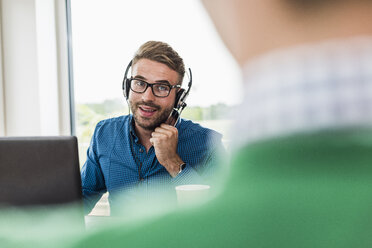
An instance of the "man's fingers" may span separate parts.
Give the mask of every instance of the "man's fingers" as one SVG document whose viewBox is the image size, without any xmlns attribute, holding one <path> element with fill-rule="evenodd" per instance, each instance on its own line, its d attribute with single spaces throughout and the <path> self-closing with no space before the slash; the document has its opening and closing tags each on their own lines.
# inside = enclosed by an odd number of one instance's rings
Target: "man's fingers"
<svg viewBox="0 0 372 248">
<path fill-rule="evenodd" d="M 177 129 L 177 128 L 171 125 L 170 125 L 163 123 L 159 126 L 162 128 L 170 130 Z"/>
<path fill-rule="evenodd" d="M 152 138 L 163 138 L 168 137 L 169 134 L 168 133 L 164 133 L 154 132 L 151 134 Z"/>
<path fill-rule="evenodd" d="M 163 134 L 169 137 L 172 136 L 178 136 L 178 134 L 177 130 L 172 130 L 160 128 L 159 127 L 155 129 L 153 133 Z"/>
<path fill-rule="evenodd" d="M 169 130 L 157 127 L 154 131 L 153 133 L 157 133 L 168 134 L 172 132 L 170 131 Z"/>
<path fill-rule="evenodd" d="M 155 130 L 157 129 L 170 131 L 175 132 L 173 131 L 178 131 L 176 127 L 169 125 L 163 123 L 163 125 L 162 123 L 159 127 L 158 126 Z"/>
<path fill-rule="evenodd" d="M 153 134 L 163 134 L 167 136 L 168 137 L 174 136 L 178 137 L 178 130 L 175 128 L 171 126 L 169 126 L 170 128 L 157 127 L 152 134 L 152 135 L 154 138 Z"/>
</svg>

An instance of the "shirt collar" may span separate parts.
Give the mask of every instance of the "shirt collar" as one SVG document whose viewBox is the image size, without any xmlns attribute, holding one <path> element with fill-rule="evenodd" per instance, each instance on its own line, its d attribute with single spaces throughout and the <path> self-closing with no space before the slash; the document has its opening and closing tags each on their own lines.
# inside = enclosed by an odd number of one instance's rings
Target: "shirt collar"
<svg viewBox="0 0 372 248">
<path fill-rule="evenodd" d="M 139 139 L 135 132 L 134 125 L 134 118 L 132 114 L 129 117 L 129 132 L 131 136 L 132 134 L 132 138 L 133 138 L 135 143 L 138 143 Z"/>
<path fill-rule="evenodd" d="M 372 125 L 372 37 L 359 37 L 346 40 L 336 40 L 315 44 L 304 45 L 289 49 L 275 52 L 265 55 L 249 63 L 243 68 L 244 82 L 244 100 L 238 111 L 234 138 L 237 145 L 245 144 L 262 139 L 285 134 L 322 129 L 330 127 L 338 127 L 368 125 Z"/>
</svg>

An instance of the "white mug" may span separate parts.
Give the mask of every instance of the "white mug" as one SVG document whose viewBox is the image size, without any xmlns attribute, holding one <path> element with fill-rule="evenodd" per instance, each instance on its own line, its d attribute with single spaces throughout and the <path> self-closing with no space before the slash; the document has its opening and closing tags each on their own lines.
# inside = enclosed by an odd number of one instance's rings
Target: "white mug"
<svg viewBox="0 0 372 248">
<path fill-rule="evenodd" d="M 188 185 L 183 185 L 177 186 L 175 187 L 177 195 L 177 199 L 179 206 L 183 207 L 192 206 L 198 204 L 204 203 L 209 199 L 210 195 L 210 186 L 208 185 L 203 185 L 192 184 Z"/>
</svg>

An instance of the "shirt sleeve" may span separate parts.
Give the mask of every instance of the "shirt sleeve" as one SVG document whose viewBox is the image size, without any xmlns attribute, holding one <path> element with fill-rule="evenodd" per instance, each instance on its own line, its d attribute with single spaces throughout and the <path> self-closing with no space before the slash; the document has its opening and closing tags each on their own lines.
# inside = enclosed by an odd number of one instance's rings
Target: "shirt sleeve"
<svg viewBox="0 0 372 248">
<path fill-rule="evenodd" d="M 178 175 L 172 179 L 174 185 L 195 184 L 209 184 L 222 173 L 222 162 L 224 157 L 226 157 L 227 153 L 220 139 L 220 140 L 215 143 L 213 147 L 207 147 L 205 156 L 202 162 L 193 168 L 192 166 L 187 163 L 185 169 Z"/>
<path fill-rule="evenodd" d="M 99 127 L 99 125 L 97 125 L 89 147 L 87 151 L 87 159 L 81 170 L 82 188 L 83 201 L 85 214 L 89 214 L 89 212 L 93 209 L 95 205 L 106 191 L 107 191 L 103 174 L 99 163 L 97 147 L 98 139 L 97 135 Z"/>
<path fill-rule="evenodd" d="M 186 162 L 186 166 L 182 171 L 182 172 L 172 179 L 173 183 L 173 184 L 177 185 L 190 184 L 203 184 L 204 182 L 204 180 L 202 176 L 198 174 L 198 172 L 188 164 Z"/>
</svg>

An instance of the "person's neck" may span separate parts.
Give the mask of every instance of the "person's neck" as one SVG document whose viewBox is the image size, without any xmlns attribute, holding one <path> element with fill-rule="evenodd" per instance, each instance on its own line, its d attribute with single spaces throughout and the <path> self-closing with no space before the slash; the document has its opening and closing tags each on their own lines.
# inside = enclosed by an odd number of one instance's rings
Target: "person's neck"
<svg viewBox="0 0 372 248">
<path fill-rule="evenodd" d="M 141 144 L 145 147 L 146 151 L 148 151 L 152 145 L 150 142 L 151 135 L 153 131 L 152 130 L 148 130 L 141 127 L 136 124 L 134 126 L 136 134 L 139 139 L 140 144 Z"/>
</svg>

